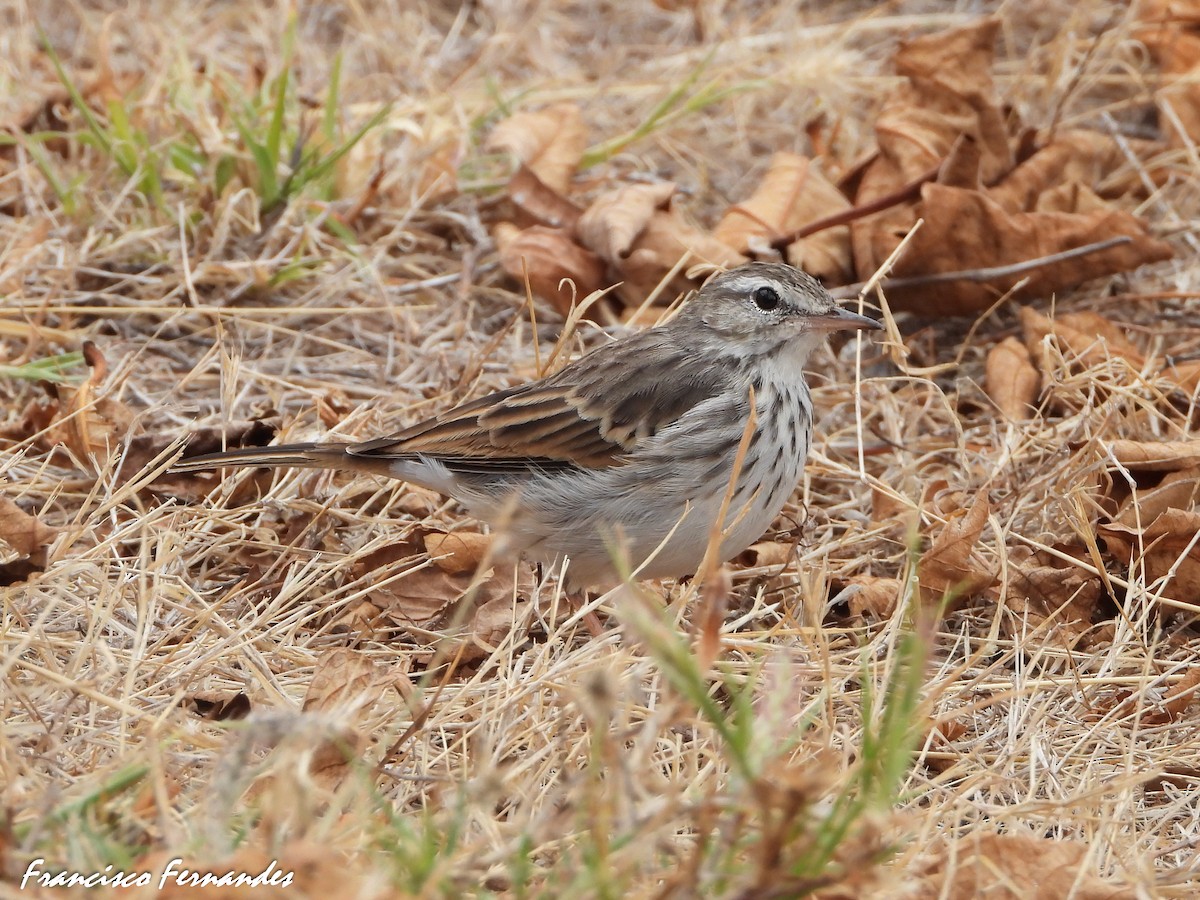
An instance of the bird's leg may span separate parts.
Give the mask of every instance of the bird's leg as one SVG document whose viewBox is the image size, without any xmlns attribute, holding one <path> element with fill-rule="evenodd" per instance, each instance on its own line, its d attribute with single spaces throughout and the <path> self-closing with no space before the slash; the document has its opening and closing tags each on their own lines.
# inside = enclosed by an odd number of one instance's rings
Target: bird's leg
<svg viewBox="0 0 1200 900">
<path fill-rule="evenodd" d="M 582 615 L 581 620 L 592 636 L 598 638 L 604 635 L 605 629 L 594 610 L 588 610 Z M 568 591 L 564 592 L 570 607 L 577 612 L 588 604 L 592 598 L 587 590 L 581 589 L 577 591 Z"/>
<path fill-rule="evenodd" d="M 573 613 L 579 613 L 592 599 L 591 594 L 584 588 L 569 588 L 565 580 L 558 585 L 563 597 L 569 610 Z M 601 637 L 605 632 L 604 627 L 594 610 L 588 610 L 581 615 L 581 620 L 589 632 L 594 637 Z M 538 584 L 545 585 L 545 570 L 542 562 L 538 560 L 535 564 Z"/>
</svg>

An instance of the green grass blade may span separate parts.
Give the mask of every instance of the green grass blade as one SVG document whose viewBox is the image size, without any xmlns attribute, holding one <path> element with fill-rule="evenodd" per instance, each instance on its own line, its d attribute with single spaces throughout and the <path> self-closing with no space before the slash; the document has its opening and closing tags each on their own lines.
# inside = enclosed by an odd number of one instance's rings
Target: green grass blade
<svg viewBox="0 0 1200 900">
<path fill-rule="evenodd" d="M 352 150 L 357 143 L 370 131 L 383 122 L 391 111 L 392 106 L 388 104 L 379 110 L 338 148 L 322 158 L 307 171 L 304 183 L 310 183 L 326 177 L 343 157 Z"/>
<path fill-rule="evenodd" d="M 81 376 L 69 374 L 67 370 L 83 364 L 84 358 L 82 352 L 71 352 L 32 361 L 19 366 L 0 365 L 0 377 L 25 380 L 46 381 L 56 383 L 67 383 L 79 380 Z"/>
<path fill-rule="evenodd" d="M 322 133 L 327 142 L 332 145 L 336 140 L 337 132 L 338 111 L 340 107 L 340 84 L 343 60 L 343 55 L 340 50 L 334 57 L 330 73 L 329 85 L 326 95 L 322 120 Z"/>
<path fill-rule="evenodd" d="M 60 81 L 67 91 L 72 103 L 79 112 L 98 143 L 108 155 L 112 156 L 112 141 L 67 73 L 44 30 L 39 24 L 38 31 L 43 49 L 50 59 Z"/>
</svg>

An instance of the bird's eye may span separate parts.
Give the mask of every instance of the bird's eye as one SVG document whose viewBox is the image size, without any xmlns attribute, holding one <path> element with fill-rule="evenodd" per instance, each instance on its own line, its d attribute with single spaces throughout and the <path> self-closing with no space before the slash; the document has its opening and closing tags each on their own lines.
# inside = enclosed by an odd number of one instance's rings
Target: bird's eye
<svg viewBox="0 0 1200 900">
<path fill-rule="evenodd" d="M 772 311 L 776 309 L 780 306 L 781 300 L 778 293 L 774 288 L 767 286 L 763 286 L 756 289 L 753 295 L 753 301 L 760 310 L 767 311 Z"/>
</svg>

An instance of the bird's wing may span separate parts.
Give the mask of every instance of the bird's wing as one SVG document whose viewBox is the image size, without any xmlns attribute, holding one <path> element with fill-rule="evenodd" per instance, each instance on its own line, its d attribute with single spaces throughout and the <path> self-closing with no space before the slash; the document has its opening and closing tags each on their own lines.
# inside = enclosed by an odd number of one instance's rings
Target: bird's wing
<svg viewBox="0 0 1200 900">
<path fill-rule="evenodd" d="M 704 365 L 695 353 L 653 331 L 597 350 L 553 375 L 527 385 L 501 391 L 464 404 L 393 435 L 351 446 L 347 451 L 355 456 L 375 458 L 411 458 L 419 455 L 438 459 L 452 468 L 469 469 L 482 462 L 490 472 L 506 466 L 517 468 L 571 465 L 596 469 L 619 464 L 642 442 L 724 387 L 713 367 Z"/>
</svg>

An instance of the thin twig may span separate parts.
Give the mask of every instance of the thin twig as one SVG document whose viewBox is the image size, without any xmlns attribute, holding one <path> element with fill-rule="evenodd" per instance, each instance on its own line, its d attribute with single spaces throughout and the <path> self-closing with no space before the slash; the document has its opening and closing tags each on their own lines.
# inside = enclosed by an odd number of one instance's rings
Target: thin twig
<svg viewBox="0 0 1200 900">
<path fill-rule="evenodd" d="M 888 278 L 882 283 L 889 289 L 907 288 L 958 281 L 966 281 L 980 283 L 1009 277 L 1095 253 L 1132 242 L 1132 236 L 1119 236 L 1061 252 L 1002 266 L 937 273 L 900 278 Z M 838 300 L 857 296 L 866 283 L 862 282 L 838 287 L 831 292 Z"/>
<path fill-rule="evenodd" d="M 785 235 L 773 239 L 769 244 L 772 249 L 781 252 L 794 242 L 818 232 L 842 225 L 874 214 L 886 209 L 914 199 L 919 196 L 920 188 L 937 177 L 942 164 L 938 163 L 895 191 L 864 204 L 847 209 L 810 223 Z"/>
</svg>

